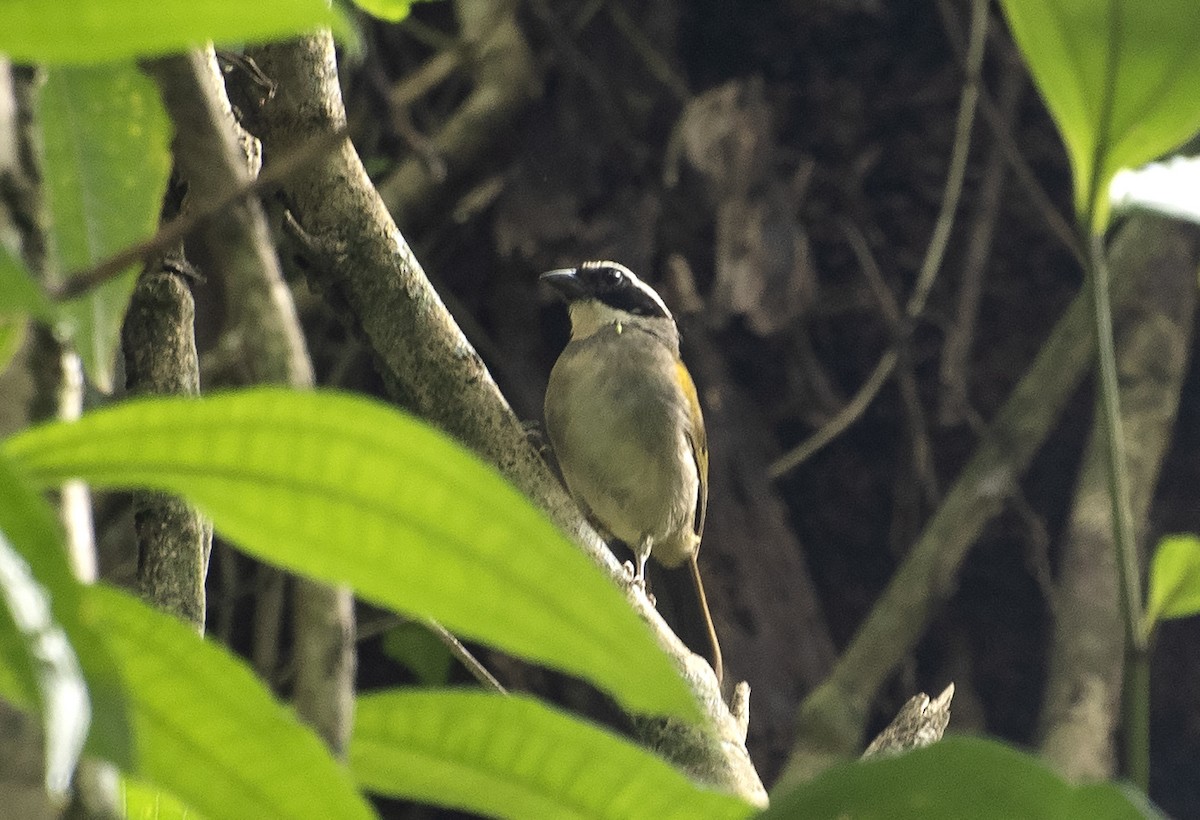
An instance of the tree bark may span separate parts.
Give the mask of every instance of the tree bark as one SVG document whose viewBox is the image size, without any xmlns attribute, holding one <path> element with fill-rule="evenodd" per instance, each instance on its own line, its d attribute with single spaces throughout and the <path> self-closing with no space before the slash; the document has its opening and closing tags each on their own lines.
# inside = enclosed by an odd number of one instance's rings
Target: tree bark
<svg viewBox="0 0 1200 820">
<path fill-rule="evenodd" d="M 535 450 L 480 359 L 444 307 L 372 185 L 353 146 L 346 140 L 341 148 L 293 175 L 282 191 L 293 218 L 294 260 L 307 270 L 310 280 L 376 354 L 385 385 L 404 405 L 465 443 L 494 465 L 553 519 L 617 584 L 624 575 L 620 565 L 588 525 Z M 267 164 L 319 136 L 337 132 L 346 125 L 331 37 L 324 33 L 293 42 L 251 49 L 251 56 L 279 88 L 257 113 L 257 134 L 263 141 Z M 663 730 L 671 739 L 661 751 L 700 780 L 737 793 L 761 804 L 767 795 L 745 749 L 744 728 L 725 706 L 710 668 L 687 650 L 659 617 L 642 592 L 630 590 L 629 599 L 675 661 L 710 720 L 696 731 Z"/>
<path fill-rule="evenodd" d="M 1124 629 L 1118 604 L 1117 579 L 1104 456 L 1097 430 L 1089 438 L 1074 498 L 1053 608 L 1055 624 L 1042 717 L 1041 753 L 1070 780 L 1106 780 L 1115 774 L 1114 736 L 1120 715 L 1124 659 Z M 1143 534 L 1161 462 L 1169 442 L 1190 351 L 1195 304 L 1197 260 L 1200 255 L 1200 231 L 1166 218 L 1138 216 L 1129 221 L 1111 250 L 1112 266 L 1124 268 L 1133 279 L 1133 295 L 1114 315 L 1125 439 L 1126 468 L 1131 486 L 1131 509 L 1136 529 Z"/>
</svg>

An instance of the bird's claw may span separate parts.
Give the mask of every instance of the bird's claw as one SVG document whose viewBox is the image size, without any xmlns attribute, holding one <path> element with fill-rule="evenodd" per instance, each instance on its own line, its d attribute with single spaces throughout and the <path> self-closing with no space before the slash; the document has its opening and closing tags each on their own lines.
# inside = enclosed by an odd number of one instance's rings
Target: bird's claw
<svg viewBox="0 0 1200 820">
<path fill-rule="evenodd" d="M 627 561 L 622 564 L 626 582 L 629 586 L 637 588 L 643 592 L 649 601 L 651 605 L 656 607 L 656 599 L 654 595 L 648 591 L 644 575 L 639 575 L 633 562 Z"/>
</svg>

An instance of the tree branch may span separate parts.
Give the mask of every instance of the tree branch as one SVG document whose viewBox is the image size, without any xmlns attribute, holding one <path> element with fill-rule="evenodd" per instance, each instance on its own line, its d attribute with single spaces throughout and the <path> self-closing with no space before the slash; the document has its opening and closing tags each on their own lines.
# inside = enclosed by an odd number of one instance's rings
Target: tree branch
<svg viewBox="0 0 1200 820">
<path fill-rule="evenodd" d="M 449 315 L 370 182 L 352 145 L 346 140 L 340 149 L 294 175 L 282 192 L 302 233 L 296 235 L 295 261 L 307 269 L 310 280 L 375 353 L 386 386 L 406 406 L 460 440 L 490 462 L 527 495 L 617 583 L 624 577 L 619 563 L 592 530 L 527 439 L 525 429 L 511 411 L 485 367 Z M 314 134 L 340 133 L 345 119 L 338 82 L 332 39 L 325 33 L 284 44 L 268 45 L 251 51 L 258 64 L 278 84 L 279 92 L 256 113 L 258 135 L 263 141 L 268 167 L 273 157 L 285 155 Z M 710 667 L 681 645 L 640 591 L 630 590 L 628 598 L 674 660 L 709 717 L 705 727 L 663 751 L 699 779 L 761 803 L 767 797 L 744 747 L 744 736 L 722 700 Z"/>
<path fill-rule="evenodd" d="M 174 149 L 178 171 L 188 183 L 188 206 L 205 217 L 197 222 L 188 249 L 196 261 L 224 280 L 228 326 L 224 339 L 233 341 L 233 356 L 244 365 L 246 382 L 286 384 L 299 388 L 311 388 L 314 379 L 298 318 L 271 241 L 264 213 L 258 201 L 247 194 L 230 200 L 231 192 L 249 192 L 265 183 L 246 154 L 247 135 L 240 136 L 212 47 L 156 61 L 151 65 L 176 128 Z M 354 675 L 353 600 L 349 592 L 299 578 L 294 587 L 295 702 L 298 714 L 318 731 L 336 755 L 344 752 L 351 731 Z M 294 164 L 298 155 L 312 162 L 316 154 L 336 144 L 337 134 L 326 134 L 299 147 L 274 169 Z"/>
<path fill-rule="evenodd" d="M 828 681 L 808 696 L 798 710 L 799 741 L 779 782 L 794 784 L 809 779 L 827 763 L 853 755 L 863 733 L 872 699 L 905 655 L 916 645 L 929 621 L 955 589 L 954 578 L 968 550 L 985 526 L 1002 508 L 1020 476 L 1050 432 L 1071 395 L 1086 375 L 1095 349 L 1086 297 L 1081 295 L 1074 300 L 1015 389 L 995 417 L 977 449 L 838 662 Z M 1122 267 L 1113 269 L 1114 303 L 1121 311 L 1129 300 L 1137 273 Z"/>
<path fill-rule="evenodd" d="M 1106 780 L 1114 775 L 1114 736 L 1120 708 L 1125 657 L 1107 487 L 1099 431 L 1092 429 L 1073 501 L 1054 609 L 1056 617 L 1042 717 L 1041 753 L 1069 779 L 1087 781 Z M 1137 271 L 1134 298 L 1114 316 L 1118 332 L 1117 366 L 1121 376 L 1121 407 L 1127 439 L 1125 460 L 1130 479 L 1131 505 L 1135 528 L 1143 533 L 1159 469 L 1169 441 L 1190 350 L 1195 303 L 1195 277 L 1200 238 L 1196 229 L 1168 219 L 1141 216 L 1131 220 L 1112 249 L 1113 266 Z"/>
<path fill-rule="evenodd" d="M 131 395 L 170 395 L 195 396 L 199 394 L 199 369 L 194 337 L 194 303 L 190 289 L 179 270 L 181 260 L 165 261 L 141 274 L 131 298 L 122 331 L 127 387 Z M 205 627 L 205 583 L 212 536 L 211 523 L 186 501 L 167 493 L 140 489 L 132 494 L 135 526 L 138 543 L 138 584 L 141 596 L 159 608 L 186 621 L 203 634 Z"/>
</svg>

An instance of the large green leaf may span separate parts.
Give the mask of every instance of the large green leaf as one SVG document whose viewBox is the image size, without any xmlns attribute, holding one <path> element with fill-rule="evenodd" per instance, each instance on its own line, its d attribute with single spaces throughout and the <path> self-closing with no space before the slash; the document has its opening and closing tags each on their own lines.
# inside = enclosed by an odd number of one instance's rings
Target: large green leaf
<svg viewBox="0 0 1200 820">
<path fill-rule="evenodd" d="M 81 68 L 50 69 L 40 96 L 39 117 L 45 149 L 45 191 L 51 221 L 50 238 L 52 274 L 55 278 L 87 267 L 155 232 L 170 168 L 170 126 L 153 83 L 130 63 Z M 65 307 L 64 314 L 86 371 L 103 391 L 111 389 L 114 355 L 125 311 L 138 272 L 136 266 Z"/>
<path fill-rule="evenodd" d="M 1130 820 L 1160 817 L 1146 799 L 1109 784 L 1074 786 L 1063 781 L 1039 760 L 993 741 L 968 738 L 947 738 L 929 747 L 889 759 L 844 764 L 782 796 L 773 796 L 771 807 L 762 818 L 781 818 L 879 820 L 1012 820 Z"/>
<path fill-rule="evenodd" d="M 27 474 L 48 485 L 76 476 L 101 487 L 150 487 L 184 495 L 211 516 L 218 531 L 257 557 L 322 580 L 348 585 L 367 600 L 415 615 L 433 618 L 451 630 L 590 679 L 637 711 L 695 718 L 699 711 L 683 681 L 615 586 L 513 487 L 462 447 L 426 425 L 381 404 L 350 395 L 263 388 L 202 399 L 145 399 L 86 414 L 78 423 L 55 423 L 26 431 L 8 442 L 7 451 Z"/>
<path fill-rule="evenodd" d="M 1200 127 L 1200 25 L 1200 5 L 1190 0 L 1002 0 L 1007 18 L 1037 85 L 1064 138 L 1074 172 L 1076 212 L 1094 234 L 1104 233 L 1109 216 L 1108 185 L 1117 170 L 1141 165 L 1186 142 Z"/>
<path fill-rule="evenodd" d="M 329 756 L 318 737 L 272 696 L 247 666 L 216 645 L 201 639 L 190 627 L 114 589 L 99 585 L 85 588 L 85 605 L 101 638 L 117 660 L 126 682 L 136 753 L 124 769 L 147 784 L 158 786 L 210 818 L 284 817 L 367 818 L 375 815 L 354 787 L 346 770 Z"/>
<path fill-rule="evenodd" d="M 74 614 L 78 599 L 78 587 L 67 564 L 56 522 L 46 503 L 23 484 L 5 459 L 0 458 L 0 609 L 5 610 L 0 622 L 0 661 L 5 667 L 0 676 L 6 694 L 12 693 L 23 706 L 35 705 L 42 717 L 46 747 L 45 781 L 52 792 L 65 794 L 87 735 L 90 718 L 89 693 L 63 622 L 75 628 Z"/>
<path fill-rule="evenodd" d="M 606 818 L 629 820 L 636 818 L 745 818 L 754 808 L 734 797 L 701 788 L 651 753 L 601 728 L 559 712 L 533 698 L 447 690 L 414 690 L 367 695 L 358 699 L 350 753 L 350 766 L 363 787 L 382 794 L 505 817 Z"/>
<path fill-rule="evenodd" d="M 76 647 L 93 694 L 94 719 L 88 749 L 148 783 L 179 796 L 210 817 L 289 816 L 366 817 L 372 816 L 343 769 L 328 756 L 319 740 L 267 691 L 249 670 L 221 649 L 200 639 L 190 628 L 117 591 L 101 587 L 80 587 L 69 574 L 56 524 L 43 502 L 23 486 L 0 458 L 0 530 L 20 546 L 38 581 L 54 593 L 50 598 L 72 642 L 41 627 L 19 647 L 50 636 L 60 648 Z M 46 697 L 58 667 L 44 663 L 42 651 L 31 665 L 12 652 L 12 637 L 0 636 L 0 683 L 16 681 L 20 688 L 0 690 L 42 707 L 47 726 L 49 770 L 66 785 L 81 735 L 63 733 L 72 728 L 71 702 Z M 0 589 L 10 590 L 7 556 L 0 553 Z M 33 698 L 22 675 L 35 674 Z"/>
<path fill-rule="evenodd" d="M 28 321 L 22 317 L 0 316 L 0 375 L 5 372 L 23 345 L 27 334 Z"/>
<path fill-rule="evenodd" d="M 37 711 L 40 707 L 38 681 L 28 641 L 7 606 L 0 606 L 0 697 L 18 708 Z M 10 548 L 1 531 L 0 539 L 5 549 Z"/>
<path fill-rule="evenodd" d="M 4 245 L 0 243 L 0 316 L 30 316 L 49 321 L 53 314 L 51 303 L 39 289 L 24 266 Z"/>
<path fill-rule="evenodd" d="M 51 314 L 49 302 L 39 290 L 24 267 L 4 246 L 0 243 L 0 373 L 4 372 L 23 344 L 26 333 L 27 317 L 34 315 L 45 318 Z"/>
<path fill-rule="evenodd" d="M 120 782 L 119 799 L 125 820 L 202 820 L 201 815 L 170 794 L 132 778 L 122 777 Z"/>
<path fill-rule="evenodd" d="M 406 18 L 409 14 L 413 0 L 353 0 L 354 4 L 367 13 L 377 18 L 390 22 L 398 22 Z"/>
<path fill-rule="evenodd" d="M 443 686 L 448 683 L 453 661 L 449 648 L 422 623 L 417 621 L 407 621 L 391 628 L 382 636 L 381 649 L 385 655 L 405 667 L 414 674 L 417 680 L 424 686 Z"/>
<path fill-rule="evenodd" d="M 1152 559 L 1149 576 L 1149 591 L 1145 621 L 1148 632 L 1158 621 L 1192 616 L 1200 613 L 1200 538 L 1193 535 L 1179 535 L 1164 538 L 1160 543 Z"/>
<path fill-rule="evenodd" d="M 26 651 L 26 658 L 21 658 L 11 651 L 13 642 L 5 635 L 5 662 L 14 662 L 18 674 L 31 674 L 36 684 L 38 706 L 41 713 L 45 747 L 45 780 L 50 793 L 61 795 L 66 793 L 87 736 L 90 719 L 90 706 L 87 687 L 76 656 L 61 626 L 53 620 L 48 593 L 34 578 L 28 566 L 0 532 L 0 592 L 6 615 L 0 628 L 14 628 Z M 27 692 L 27 681 L 21 681 L 23 694 Z"/>
<path fill-rule="evenodd" d="M 256 42 L 298 34 L 321 27 L 344 28 L 344 22 L 325 0 L 161 0 L 3 0 L 0 4 L 0 50 L 16 60 L 52 63 L 92 63 L 134 57 L 154 56 L 202 45 L 209 40 L 227 43 Z"/>
<path fill-rule="evenodd" d="M 122 681 L 114 663 L 83 606 L 82 590 L 66 559 L 64 541 L 59 524 L 44 501 L 26 485 L 5 456 L 0 452 L 0 526 L 9 542 L 29 566 L 37 583 L 47 591 L 53 619 L 63 629 L 83 670 L 91 700 L 91 719 L 88 748 L 118 762 L 128 761 L 130 755 L 129 736 Z M 0 683 L 20 675 L 20 661 L 13 661 L 10 639 L 2 642 L 11 648 L 0 655 L 0 660 L 6 667 L 0 674 Z M 24 699 L 24 705 L 33 705 L 35 701 Z"/>
</svg>

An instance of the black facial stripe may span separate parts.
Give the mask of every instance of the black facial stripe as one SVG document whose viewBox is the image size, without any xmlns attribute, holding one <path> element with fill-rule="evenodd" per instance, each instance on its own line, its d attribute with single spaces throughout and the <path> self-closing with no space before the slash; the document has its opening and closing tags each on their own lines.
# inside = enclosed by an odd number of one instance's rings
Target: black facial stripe
<svg viewBox="0 0 1200 820">
<path fill-rule="evenodd" d="M 596 298 L 603 303 L 616 309 L 622 310 L 637 316 L 667 318 L 660 304 L 639 288 L 630 285 L 622 288 L 606 290 L 596 293 Z"/>
<path fill-rule="evenodd" d="M 636 316 L 667 318 L 668 316 L 659 302 L 618 267 L 605 264 L 585 264 L 578 269 L 577 275 L 582 282 L 586 291 L 599 301 L 613 308 L 625 311 Z"/>
</svg>

